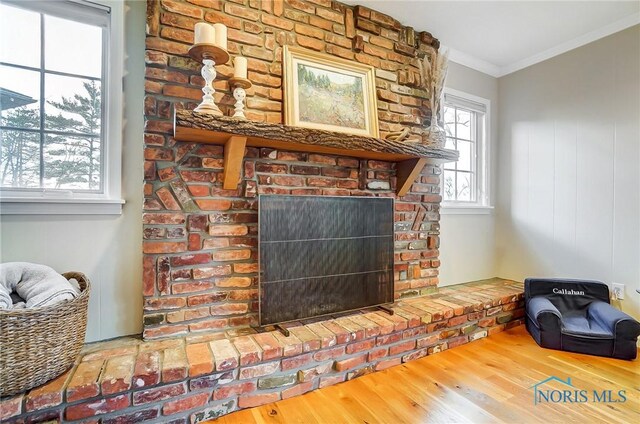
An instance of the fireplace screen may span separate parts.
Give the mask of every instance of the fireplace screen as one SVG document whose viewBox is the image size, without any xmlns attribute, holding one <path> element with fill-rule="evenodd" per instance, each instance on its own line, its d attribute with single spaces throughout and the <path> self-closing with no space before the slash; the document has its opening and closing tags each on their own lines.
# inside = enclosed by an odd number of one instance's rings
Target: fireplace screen
<svg viewBox="0 0 640 424">
<path fill-rule="evenodd" d="M 261 326 L 345 311 L 393 302 L 394 219 L 393 199 L 366 197 L 289 196 L 263 195 L 259 198 L 259 229 L 260 289 L 259 313 Z"/>
</svg>

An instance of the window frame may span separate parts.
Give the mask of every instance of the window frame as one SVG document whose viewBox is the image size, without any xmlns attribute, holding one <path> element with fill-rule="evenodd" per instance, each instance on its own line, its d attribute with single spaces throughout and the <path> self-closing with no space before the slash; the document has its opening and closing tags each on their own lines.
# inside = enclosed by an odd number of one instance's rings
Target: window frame
<svg viewBox="0 0 640 424">
<path fill-rule="evenodd" d="M 443 195 L 441 214 L 490 214 L 493 209 L 491 202 L 491 196 L 490 171 L 491 167 L 490 160 L 491 120 L 491 100 L 451 88 L 445 87 L 442 102 L 443 106 L 451 105 L 465 110 L 464 102 L 478 105 L 484 108 L 484 118 L 481 125 L 476 125 L 476 147 L 475 162 L 472 166 L 476 173 L 475 196 L 476 200 L 472 202 L 460 201 L 444 201 L 444 164 L 441 168 L 440 190 Z M 447 101 L 447 97 L 453 100 Z M 461 101 L 456 103 L 456 99 Z"/>
<path fill-rule="evenodd" d="M 36 189 L 0 188 L 0 214 L 46 214 L 85 215 L 100 214 L 121 215 L 124 202 L 121 198 L 122 146 L 123 80 L 124 48 L 124 2 L 113 0 L 69 0 L 56 2 L 44 1 L 23 2 L 16 0 L 3 0 L 4 4 L 40 13 L 103 26 L 103 22 L 96 22 L 95 11 L 85 11 L 84 7 L 106 11 L 109 15 L 105 29 L 107 36 L 103 37 L 103 57 L 101 83 L 103 102 L 101 128 L 103 146 L 101 164 L 102 192 L 94 192 L 48 189 L 42 188 Z M 39 72 L 46 71 L 40 67 Z M 41 127 L 38 132 L 44 131 Z"/>
</svg>

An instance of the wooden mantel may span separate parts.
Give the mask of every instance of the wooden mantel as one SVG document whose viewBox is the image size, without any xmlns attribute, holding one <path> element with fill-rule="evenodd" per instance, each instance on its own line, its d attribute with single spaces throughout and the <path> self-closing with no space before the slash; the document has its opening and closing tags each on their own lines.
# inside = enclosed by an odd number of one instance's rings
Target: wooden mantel
<svg viewBox="0 0 640 424">
<path fill-rule="evenodd" d="M 246 146 L 338 155 L 366 159 L 396 162 L 397 194 L 401 196 L 407 193 L 415 179 L 427 163 L 440 163 L 456 161 L 459 154 L 455 151 L 431 147 L 418 143 L 408 143 L 362 136 L 357 136 L 328 131 L 237 119 L 178 109 L 175 114 L 174 127 L 174 137 L 178 141 L 204 143 L 224 145 L 224 178 L 223 185 L 225 189 L 234 189 L 240 180 Z"/>
</svg>

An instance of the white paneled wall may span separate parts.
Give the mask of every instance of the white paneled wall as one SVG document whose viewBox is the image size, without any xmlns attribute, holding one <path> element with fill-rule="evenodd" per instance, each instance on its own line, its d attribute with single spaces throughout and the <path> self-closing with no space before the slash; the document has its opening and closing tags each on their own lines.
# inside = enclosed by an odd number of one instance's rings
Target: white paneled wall
<svg viewBox="0 0 640 424">
<path fill-rule="evenodd" d="M 499 79 L 500 109 L 497 221 L 497 274 L 504 277 L 549 276 L 599 279 L 609 283 L 616 282 L 626 284 L 626 299 L 618 305 L 624 310 L 640 318 L 640 295 L 635 291 L 640 285 L 640 25 L 626 30 L 539 64 Z"/>
</svg>

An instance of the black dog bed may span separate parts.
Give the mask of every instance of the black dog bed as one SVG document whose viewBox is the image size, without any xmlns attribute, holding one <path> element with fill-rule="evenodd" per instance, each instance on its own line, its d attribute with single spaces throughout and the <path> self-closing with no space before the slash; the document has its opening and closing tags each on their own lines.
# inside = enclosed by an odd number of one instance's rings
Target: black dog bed
<svg viewBox="0 0 640 424">
<path fill-rule="evenodd" d="M 633 318 L 610 305 L 608 286 L 602 282 L 560 279 L 527 278 L 525 284 L 526 328 L 539 346 L 547 348 L 622 359 L 635 359 L 637 355 L 637 339 L 640 334 L 640 324 Z"/>
</svg>

